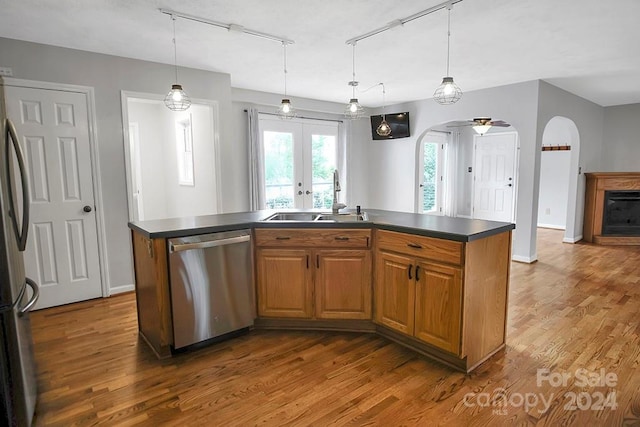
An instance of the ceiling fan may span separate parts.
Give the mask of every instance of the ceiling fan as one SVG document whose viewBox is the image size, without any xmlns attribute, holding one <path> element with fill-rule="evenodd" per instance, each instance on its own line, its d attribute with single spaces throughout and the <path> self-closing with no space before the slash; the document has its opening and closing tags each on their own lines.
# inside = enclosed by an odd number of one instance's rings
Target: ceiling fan
<svg viewBox="0 0 640 427">
<path fill-rule="evenodd" d="M 492 126 L 499 127 L 510 127 L 511 125 L 501 120 L 492 121 L 491 117 L 478 117 L 471 120 L 454 122 L 446 127 L 455 127 L 472 126 L 475 131 L 480 135 L 482 135 L 488 131 Z"/>
</svg>

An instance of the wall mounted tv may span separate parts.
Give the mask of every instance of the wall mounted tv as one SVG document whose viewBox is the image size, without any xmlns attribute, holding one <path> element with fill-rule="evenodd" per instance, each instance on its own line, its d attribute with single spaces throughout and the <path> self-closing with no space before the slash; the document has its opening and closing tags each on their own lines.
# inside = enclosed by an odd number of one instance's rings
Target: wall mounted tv
<svg viewBox="0 0 640 427">
<path fill-rule="evenodd" d="M 403 112 L 399 113 L 386 114 L 385 117 L 391 128 L 391 134 L 388 136 L 381 136 L 376 133 L 376 130 L 382 121 L 382 115 L 370 116 L 372 136 L 374 140 L 394 139 L 408 137 L 410 136 L 410 131 L 409 112 Z"/>
</svg>

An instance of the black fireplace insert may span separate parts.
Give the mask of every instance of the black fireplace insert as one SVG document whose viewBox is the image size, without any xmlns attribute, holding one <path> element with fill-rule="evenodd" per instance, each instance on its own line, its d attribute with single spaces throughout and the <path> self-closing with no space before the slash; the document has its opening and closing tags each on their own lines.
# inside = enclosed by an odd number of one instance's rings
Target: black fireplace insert
<svg viewBox="0 0 640 427">
<path fill-rule="evenodd" d="M 640 191 L 630 190 L 621 190 L 617 191 L 605 191 L 603 219 L 602 235 L 617 236 L 640 236 Z"/>
</svg>

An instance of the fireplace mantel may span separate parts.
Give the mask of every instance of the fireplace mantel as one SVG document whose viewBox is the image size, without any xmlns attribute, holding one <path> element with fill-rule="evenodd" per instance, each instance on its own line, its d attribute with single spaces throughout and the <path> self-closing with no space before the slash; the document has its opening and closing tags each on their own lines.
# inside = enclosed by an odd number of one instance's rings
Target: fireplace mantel
<svg viewBox="0 0 640 427">
<path fill-rule="evenodd" d="M 640 236 L 602 236 L 605 195 L 605 191 L 636 190 L 640 190 L 640 172 L 601 172 L 599 173 L 585 173 L 586 181 L 584 225 L 583 232 L 583 238 L 585 241 L 605 245 L 640 245 Z"/>
</svg>

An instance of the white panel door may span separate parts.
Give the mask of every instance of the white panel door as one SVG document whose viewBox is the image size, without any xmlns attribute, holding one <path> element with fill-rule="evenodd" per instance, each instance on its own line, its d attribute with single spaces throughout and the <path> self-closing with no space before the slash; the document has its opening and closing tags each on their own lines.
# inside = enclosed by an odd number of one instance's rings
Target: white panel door
<svg viewBox="0 0 640 427">
<path fill-rule="evenodd" d="M 475 148 L 475 162 L 473 218 L 507 222 L 513 222 L 515 183 L 515 172 L 517 148 L 517 135 L 514 131 L 474 136 Z"/>
<path fill-rule="evenodd" d="M 90 150 L 87 99 L 85 94 L 75 92 L 17 87 L 6 87 L 6 94 L 8 115 L 15 123 L 25 157 L 29 180 L 31 209 L 29 234 L 25 258 L 26 275 L 39 282 L 41 293 L 36 308 L 45 308 L 102 296 Z"/>
</svg>

